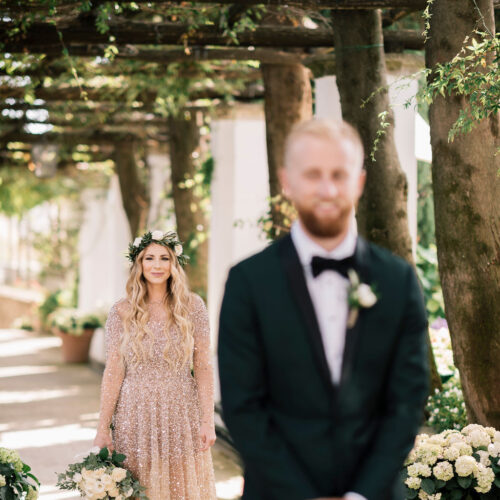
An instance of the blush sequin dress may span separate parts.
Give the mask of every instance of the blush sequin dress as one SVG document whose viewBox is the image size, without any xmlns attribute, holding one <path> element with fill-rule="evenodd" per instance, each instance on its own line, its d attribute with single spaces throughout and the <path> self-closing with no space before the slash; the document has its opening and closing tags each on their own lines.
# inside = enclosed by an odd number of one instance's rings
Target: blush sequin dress
<svg viewBox="0 0 500 500">
<path fill-rule="evenodd" d="M 148 305 L 149 318 L 148 327 L 154 338 L 144 341 L 145 352 L 149 352 L 145 361 L 135 366 L 131 361 L 133 355 L 131 351 L 125 352 L 121 386 L 114 389 L 112 381 L 103 379 L 103 392 L 108 390 L 110 397 L 103 396 L 101 406 L 105 405 L 106 398 L 112 405 L 116 401 L 114 412 L 108 411 L 109 415 L 113 414 L 113 445 L 117 451 L 126 455 L 125 465 L 147 490 L 150 500 L 216 500 L 214 473 L 210 451 L 200 451 L 199 431 L 202 420 L 213 426 L 213 375 L 210 351 L 210 337 L 207 311 L 202 299 L 194 294 L 191 303 L 191 320 L 194 326 L 193 378 L 190 363 L 182 363 L 178 355 L 171 366 L 164 358 L 163 351 L 168 337 L 171 343 L 180 343 L 180 334 L 176 326 L 168 327 L 167 316 L 164 306 Z M 107 362 L 111 359 L 118 359 L 123 328 L 122 317 L 127 304 L 121 300 L 111 308 L 106 325 L 106 340 Z M 177 356 L 172 348 L 171 356 Z"/>
</svg>

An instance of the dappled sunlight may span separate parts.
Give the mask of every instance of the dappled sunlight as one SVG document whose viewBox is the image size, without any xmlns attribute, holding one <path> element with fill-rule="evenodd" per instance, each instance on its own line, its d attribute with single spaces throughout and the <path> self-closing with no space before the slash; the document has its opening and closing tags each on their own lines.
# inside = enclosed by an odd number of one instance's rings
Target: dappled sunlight
<svg viewBox="0 0 500 500">
<path fill-rule="evenodd" d="M 41 366 L 33 365 L 24 365 L 21 366 L 0 367 L 0 378 L 5 378 L 21 376 L 34 375 L 50 373 L 56 372 L 58 368 L 56 365 L 45 365 Z"/>
<path fill-rule="evenodd" d="M 80 415 L 79 420 L 82 421 L 97 421 L 99 417 L 99 413 L 97 412 L 93 413 L 85 414 Z"/>
<path fill-rule="evenodd" d="M 76 500 L 80 498 L 75 491 L 61 491 L 55 486 L 58 472 L 62 472 L 68 464 L 76 462 L 88 453 L 92 445 L 99 416 L 99 390 L 101 375 L 86 365 L 59 364 L 59 339 L 49 336 L 38 336 L 33 333 L 20 330 L 0 330 L 0 396 L 0 447 L 16 449 L 42 483 L 39 499 L 44 500 Z M 216 475 L 216 490 L 218 500 L 235 500 L 240 498 L 243 482 L 239 468 L 225 452 L 223 448 L 216 445 L 212 450 Z"/>
<path fill-rule="evenodd" d="M 57 487 L 50 485 L 42 485 L 40 489 L 40 493 L 39 498 L 41 500 L 58 500 L 78 498 L 80 497 L 73 491 L 60 491 Z"/>
<path fill-rule="evenodd" d="M 32 424 L 32 428 L 41 427 L 45 427 L 54 426 L 58 422 L 54 419 L 45 419 L 36 421 Z M 10 422 L 12 423 L 0 424 L 0 432 L 3 432 L 16 430 L 17 426 L 18 426 L 18 422 Z"/>
<path fill-rule="evenodd" d="M 23 338 L 15 339 L 11 341 L 3 342 L 0 349 L 0 358 L 3 358 L 31 354 L 35 354 L 41 351 L 61 346 L 61 340 L 56 337 L 31 337 L 27 339 Z M 1 337 L 4 337 L 3 332 Z"/>
<path fill-rule="evenodd" d="M 0 344 L 14 340 L 20 339 L 24 339 L 26 336 L 26 331 L 18 329 L 3 329 L 2 331 L 1 329 L 0 340 Z"/>
<path fill-rule="evenodd" d="M 83 427 L 78 424 L 69 424 L 71 425 L 57 426 L 46 428 L 38 428 L 27 430 L 8 432 L 4 432 L 0 439 L 0 446 L 19 450 L 23 448 L 36 448 L 71 443 L 79 441 L 88 441 L 93 439 L 95 435 L 95 429 Z"/>
<path fill-rule="evenodd" d="M 80 391 L 78 386 L 73 386 L 66 389 L 62 389 L 46 390 L 42 389 L 33 391 L 4 391 L 0 392 L 0 405 L 4 404 L 23 403 L 31 403 L 35 401 L 54 399 L 77 395 Z"/>
</svg>

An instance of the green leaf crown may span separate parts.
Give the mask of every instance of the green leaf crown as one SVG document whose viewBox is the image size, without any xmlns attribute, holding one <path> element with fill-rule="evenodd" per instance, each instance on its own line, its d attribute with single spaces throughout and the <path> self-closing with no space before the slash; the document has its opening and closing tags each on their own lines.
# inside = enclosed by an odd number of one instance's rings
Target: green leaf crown
<svg viewBox="0 0 500 500">
<path fill-rule="evenodd" d="M 127 258 L 133 263 L 141 251 L 147 247 L 152 243 L 158 244 L 171 249 L 175 254 L 180 265 L 184 267 L 190 258 L 184 254 L 182 244 L 179 239 L 177 233 L 173 231 L 169 231 L 164 233 L 161 231 L 148 231 L 141 237 L 137 237 L 133 242 L 129 244 Z"/>
</svg>

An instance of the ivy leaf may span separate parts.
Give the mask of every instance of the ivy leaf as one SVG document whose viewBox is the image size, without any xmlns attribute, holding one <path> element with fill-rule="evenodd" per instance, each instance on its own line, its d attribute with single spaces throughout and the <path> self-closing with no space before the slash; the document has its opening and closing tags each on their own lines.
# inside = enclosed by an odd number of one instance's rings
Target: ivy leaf
<svg viewBox="0 0 500 500">
<path fill-rule="evenodd" d="M 109 454 L 109 452 L 107 448 L 105 447 L 106 448 L 102 448 L 99 453 L 99 457 L 103 460 L 106 460 L 108 458 Z"/>
</svg>

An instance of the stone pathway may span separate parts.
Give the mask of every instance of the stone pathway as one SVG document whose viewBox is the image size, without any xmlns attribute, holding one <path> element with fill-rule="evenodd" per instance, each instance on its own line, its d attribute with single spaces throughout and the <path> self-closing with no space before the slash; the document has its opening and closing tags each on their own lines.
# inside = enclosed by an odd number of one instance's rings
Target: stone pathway
<svg viewBox="0 0 500 500">
<path fill-rule="evenodd" d="M 67 464 L 72 462 L 75 456 L 90 450 L 98 418 L 100 374 L 88 365 L 70 365 L 62 363 L 60 353 L 60 340 L 52 336 L 42 336 L 20 330 L 0 330 L 0 446 L 16 449 L 24 461 L 30 465 L 41 483 L 40 500 L 78 499 L 74 492 L 60 491 L 55 487 L 56 473 L 64 470 Z M 216 443 L 212 450 L 216 475 L 218 500 L 235 500 L 239 498 L 242 488 L 241 471 L 221 444 Z"/>
</svg>

